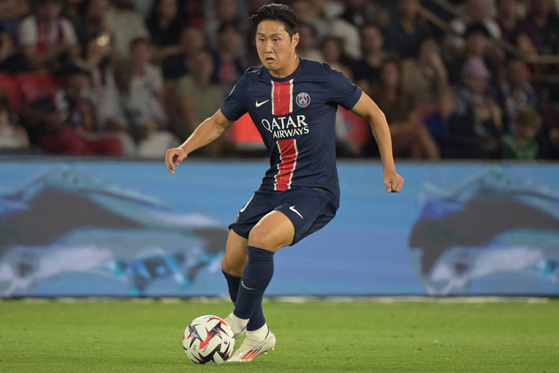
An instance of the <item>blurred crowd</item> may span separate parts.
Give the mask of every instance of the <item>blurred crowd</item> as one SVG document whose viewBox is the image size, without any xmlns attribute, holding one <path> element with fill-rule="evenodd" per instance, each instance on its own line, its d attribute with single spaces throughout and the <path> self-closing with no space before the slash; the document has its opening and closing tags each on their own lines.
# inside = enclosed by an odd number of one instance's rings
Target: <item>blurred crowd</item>
<svg viewBox="0 0 559 373">
<path fill-rule="evenodd" d="M 0 152 L 20 153 L 162 157 L 166 149 L 179 145 L 204 119 L 214 114 L 246 68 L 259 65 L 250 17 L 267 0 L 0 0 Z M 436 8 L 432 0 L 293 0 L 286 2 L 298 15 L 300 39 L 297 55 L 327 63 L 364 89 L 385 113 L 392 136 L 395 157 L 419 159 L 559 159 L 559 72 L 559 64 L 547 63 L 537 57 L 557 55 L 559 44 L 559 15 L 556 0 L 444 0 L 458 15 Z M 378 151 L 367 122 L 340 107 L 336 121 L 339 157 L 378 157 Z M 251 126 L 232 126 L 221 139 L 197 152 L 206 156 L 259 155 L 262 149 L 245 138 Z"/>
</svg>

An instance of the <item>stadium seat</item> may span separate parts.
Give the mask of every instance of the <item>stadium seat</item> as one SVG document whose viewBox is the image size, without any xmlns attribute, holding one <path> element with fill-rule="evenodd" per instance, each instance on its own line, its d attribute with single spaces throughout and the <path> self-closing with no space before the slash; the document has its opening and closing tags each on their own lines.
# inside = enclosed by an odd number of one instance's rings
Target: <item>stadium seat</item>
<svg viewBox="0 0 559 373">
<path fill-rule="evenodd" d="M 20 85 L 17 79 L 10 75 L 4 73 L 0 73 L 0 94 L 7 96 L 10 100 L 12 108 L 15 112 L 19 112 L 21 105 L 21 92 Z"/>
<path fill-rule="evenodd" d="M 45 95 L 52 95 L 59 89 L 60 85 L 59 80 L 51 75 L 33 72 L 24 72 L 16 75 L 16 78 L 20 85 L 23 99 L 27 102 L 33 102 Z"/>
</svg>

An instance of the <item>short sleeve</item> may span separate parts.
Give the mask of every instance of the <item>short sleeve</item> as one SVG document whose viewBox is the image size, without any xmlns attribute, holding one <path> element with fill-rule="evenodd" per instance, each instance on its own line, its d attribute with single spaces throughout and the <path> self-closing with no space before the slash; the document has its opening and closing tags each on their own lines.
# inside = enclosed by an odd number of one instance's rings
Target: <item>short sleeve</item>
<svg viewBox="0 0 559 373">
<path fill-rule="evenodd" d="M 337 70 L 331 69 L 327 74 L 327 83 L 326 100 L 327 102 L 336 104 L 341 106 L 347 110 L 351 110 L 359 100 L 361 98 L 362 90 L 356 85 L 347 79 L 344 74 Z"/>
<path fill-rule="evenodd" d="M 247 111 L 245 103 L 245 99 L 247 90 L 246 87 L 247 83 L 246 78 L 246 72 L 238 81 L 222 104 L 220 109 L 222 113 L 228 120 L 235 121 L 244 115 Z"/>
</svg>

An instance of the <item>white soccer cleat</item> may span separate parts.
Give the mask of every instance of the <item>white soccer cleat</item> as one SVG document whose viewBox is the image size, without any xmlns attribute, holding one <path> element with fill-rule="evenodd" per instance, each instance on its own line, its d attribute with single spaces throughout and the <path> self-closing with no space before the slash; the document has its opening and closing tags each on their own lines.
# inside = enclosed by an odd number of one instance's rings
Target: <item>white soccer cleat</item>
<svg viewBox="0 0 559 373">
<path fill-rule="evenodd" d="M 246 330 L 246 327 L 241 330 L 240 331 L 236 329 L 236 326 L 234 322 L 229 315 L 228 317 L 227 317 L 223 319 L 231 328 L 233 332 L 233 336 L 236 340 L 237 339 L 241 337 L 245 334 Z"/>
<path fill-rule="evenodd" d="M 228 361 L 231 362 L 250 362 L 256 357 L 262 354 L 266 354 L 270 350 L 274 350 L 276 343 L 276 338 L 274 334 L 268 330 L 268 334 L 263 340 L 257 341 L 251 341 L 249 334 L 239 348 Z"/>
</svg>

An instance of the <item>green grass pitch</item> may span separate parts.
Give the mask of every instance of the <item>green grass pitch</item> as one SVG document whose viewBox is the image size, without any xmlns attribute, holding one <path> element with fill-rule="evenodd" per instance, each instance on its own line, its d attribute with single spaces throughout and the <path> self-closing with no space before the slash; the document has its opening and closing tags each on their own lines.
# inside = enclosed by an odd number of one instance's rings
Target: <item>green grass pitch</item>
<svg viewBox="0 0 559 373">
<path fill-rule="evenodd" d="M 443 302 L 377 302 L 362 300 L 352 302 L 338 301 L 311 301 L 300 303 L 269 301 L 263 304 L 268 323 L 278 338 L 277 348 L 249 363 L 226 363 L 220 366 L 196 365 L 189 361 L 182 349 L 182 332 L 189 322 L 199 315 L 214 314 L 224 317 L 231 311 L 231 305 L 225 301 L 205 302 L 190 300 L 171 302 L 152 301 L 148 302 L 109 300 L 68 302 L 3 300 L 0 304 L 0 372 L 311 372 L 559 372 L 559 301 L 475 303 Z"/>
</svg>

